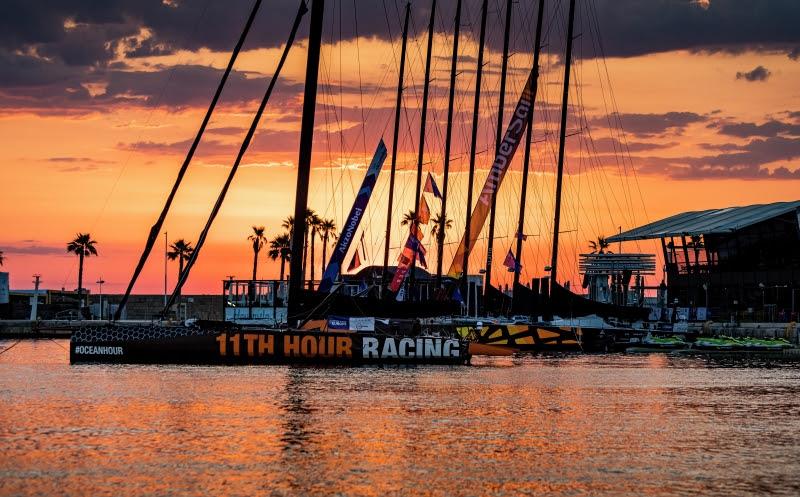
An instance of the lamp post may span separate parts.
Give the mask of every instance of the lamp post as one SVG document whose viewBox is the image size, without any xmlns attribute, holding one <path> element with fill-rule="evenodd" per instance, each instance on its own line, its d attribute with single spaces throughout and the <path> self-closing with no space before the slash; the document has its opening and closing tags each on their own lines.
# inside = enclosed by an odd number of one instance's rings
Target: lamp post
<svg viewBox="0 0 800 497">
<path fill-rule="evenodd" d="M 41 280 L 41 275 L 37 273 L 33 275 L 34 279 L 34 292 L 33 297 L 31 301 L 31 311 L 30 320 L 34 321 L 38 319 L 38 298 L 39 288 Z"/>
<path fill-rule="evenodd" d="M 103 309 L 103 305 L 102 296 L 103 298 L 102 289 L 102 285 L 106 282 L 102 278 L 101 276 L 100 279 L 95 282 L 99 285 L 99 293 L 100 315 L 100 320 L 103 320 L 104 314 Z"/>
</svg>

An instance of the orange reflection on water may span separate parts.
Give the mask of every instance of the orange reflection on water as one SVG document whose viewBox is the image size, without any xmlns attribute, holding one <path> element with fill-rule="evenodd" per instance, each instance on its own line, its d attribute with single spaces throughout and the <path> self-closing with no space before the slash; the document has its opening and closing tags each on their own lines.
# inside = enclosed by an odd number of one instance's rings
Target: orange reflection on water
<svg viewBox="0 0 800 497">
<path fill-rule="evenodd" d="M 60 343 L 26 343 L 0 356 L 0 495 L 366 495 L 422 495 L 437 496 L 553 494 L 558 495 L 667 495 L 723 491 L 728 494 L 787 493 L 797 488 L 799 416 L 800 369 L 707 368 L 702 364 L 664 357 L 586 356 L 505 358 L 501 361 L 477 361 L 474 367 L 362 368 L 115 366 L 70 366 L 65 364 Z"/>
</svg>

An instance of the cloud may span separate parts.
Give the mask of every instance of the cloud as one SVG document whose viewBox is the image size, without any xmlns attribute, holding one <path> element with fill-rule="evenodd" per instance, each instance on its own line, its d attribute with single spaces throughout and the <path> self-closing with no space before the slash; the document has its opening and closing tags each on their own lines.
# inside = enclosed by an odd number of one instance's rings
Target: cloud
<svg viewBox="0 0 800 497">
<path fill-rule="evenodd" d="M 775 137 L 754 139 L 742 146 L 725 145 L 725 151 L 716 155 L 674 158 L 650 157 L 639 159 L 640 172 L 654 174 L 662 174 L 675 179 L 717 178 L 722 179 L 800 179 L 800 166 L 792 170 L 783 165 L 771 170 L 766 166 L 780 162 L 790 161 L 800 158 L 800 138 Z"/>
<path fill-rule="evenodd" d="M 793 60 L 798 61 L 796 60 L 800 60 L 800 46 L 798 46 L 794 48 L 788 53 L 788 57 Z"/>
<path fill-rule="evenodd" d="M 66 251 L 66 245 L 62 246 L 44 245 L 38 245 L 35 240 L 24 240 L 16 244 L 6 245 L 5 244 L 2 250 L 7 254 L 35 255 L 58 256 L 63 256 L 68 257 L 69 255 Z"/>
<path fill-rule="evenodd" d="M 707 116 L 691 112 L 670 112 L 662 114 L 650 114 L 628 113 L 616 114 L 619 118 L 622 124 L 623 129 L 628 133 L 641 137 L 651 137 L 665 134 L 669 132 L 679 134 L 691 124 L 704 122 L 708 120 Z M 589 123 L 593 125 L 604 126 L 608 126 L 608 120 L 604 117 L 599 117 L 590 120 Z"/>
<path fill-rule="evenodd" d="M 742 138 L 757 137 L 774 137 L 780 135 L 800 136 L 800 124 L 785 123 L 777 120 L 771 120 L 762 124 L 748 123 L 750 122 L 724 124 L 719 127 L 719 133 L 725 135 Z"/>
<path fill-rule="evenodd" d="M 768 80 L 772 73 L 767 69 L 760 65 L 754 69 L 748 72 L 737 72 L 736 77 L 737 81 L 743 79 L 749 82 L 764 82 Z"/>
<path fill-rule="evenodd" d="M 633 153 L 671 148 L 678 145 L 678 142 L 660 143 L 628 141 L 622 144 L 618 139 L 611 137 L 604 137 L 592 140 L 592 152 L 597 153 L 625 153 L 629 152 Z"/>
</svg>

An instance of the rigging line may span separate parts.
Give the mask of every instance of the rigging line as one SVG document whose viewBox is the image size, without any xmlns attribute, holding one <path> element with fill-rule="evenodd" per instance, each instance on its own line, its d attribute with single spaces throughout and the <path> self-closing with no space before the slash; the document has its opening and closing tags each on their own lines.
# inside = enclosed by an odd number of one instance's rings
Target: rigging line
<svg viewBox="0 0 800 497">
<path fill-rule="evenodd" d="M 23 340 L 19 339 L 11 345 L 0 351 L 0 355 L 2 355 L 9 351 L 19 344 L 19 343 Z"/>
<path fill-rule="evenodd" d="M 231 57 L 194 140 L 180 169 L 178 175 L 159 216 L 151 228 L 144 248 L 131 279 L 114 315 L 114 320 L 119 320 L 132 290 L 157 240 L 160 236 L 162 227 L 173 201 L 201 139 L 239 54 L 263 0 L 256 0 L 242 32 L 232 52 Z"/>
<path fill-rule="evenodd" d="M 308 10 L 304 0 L 301 0 L 286 46 L 283 52 L 263 98 L 240 148 L 239 152 L 203 230 L 197 240 L 196 245 L 190 256 L 178 281 L 162 312 L 162 316 L 165 316 L 169 309 L 174 303 L 181 289 L 185 283 L 204 243 L 212 224 L 222 205 L 229 187 L 254 135 L 267 104 L 295 39 L 301 20 Z"/>
</svg>

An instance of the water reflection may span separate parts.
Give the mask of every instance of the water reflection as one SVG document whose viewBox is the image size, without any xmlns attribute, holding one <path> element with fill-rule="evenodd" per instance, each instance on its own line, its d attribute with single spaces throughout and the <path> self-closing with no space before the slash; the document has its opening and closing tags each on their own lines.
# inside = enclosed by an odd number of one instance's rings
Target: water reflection
<svg viewBox="0 0 800 497">
<path fill-rule="evenodd" d="M 757 368 L 656 355 L 635 357 L 617 355 L 504 358 L 477 361 L 474 367 L 365 368 L 68 366 L 63 342 L 24 342 L 0 355 L 0 495 L 454 495 L 516 495 L 548 493 L 558 495 L 797 495 L 800 490 L 800 368 L 794 365 Z M 0 341 L 0 351 L 11 345 Z"/>
</svg>

